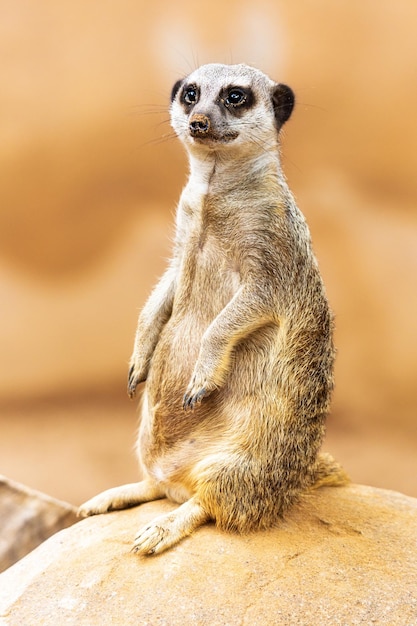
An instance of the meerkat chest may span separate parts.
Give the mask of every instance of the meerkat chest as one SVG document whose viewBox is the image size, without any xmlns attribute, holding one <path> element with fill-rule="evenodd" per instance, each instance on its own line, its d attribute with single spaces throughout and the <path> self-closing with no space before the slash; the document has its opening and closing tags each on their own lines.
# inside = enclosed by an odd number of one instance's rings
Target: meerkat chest
<svg viewBox="0 0 417 626">
<path fill-rule="evenodd" d="M 197 303 L 200 309 L 205 307 L 207 312 L 213 308 L 212 314 L 217 314 L 233 296 L 239 288 L 241 281 L 240 269 L 235 244 L 239 234 L 231 232 L 231 227 L 226 218 L 216 214 L 216 210 L 210 203 L 210 198 L 206 196 L 200 200 L 199 210 L 194 212 L 187 220 L 187 227 L 183 234 L 182 256 L 178 279 L 177 296 L 176 300 L 183 305 L 192 306 Z"/>
</svg>

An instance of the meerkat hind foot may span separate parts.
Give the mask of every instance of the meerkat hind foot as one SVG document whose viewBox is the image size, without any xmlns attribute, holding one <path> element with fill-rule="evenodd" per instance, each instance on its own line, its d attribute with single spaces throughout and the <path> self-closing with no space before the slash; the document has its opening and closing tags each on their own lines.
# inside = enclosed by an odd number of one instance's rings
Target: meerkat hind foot
<svg viewBox="0 0 417 626">
<path fill-rule="evenodd" d="M 80 506 L 77 513 L 81 517 L 85 517 L 133 507 L 145 502 L 155 500 L 164 497 L 164 493 L 153 483 L 146 481 L 137 482 L 109 489 L 95 496 Z"/>
<path fill-rule="evenodd" d="M 142 555 L 150 555 L 159 553 L 169 548 L 191 533 L 197 528 L 209 520 L 209 516 L 200 504 L 199 504 L 192 498 L 172 512 L 159 516 L 146 526 L 140 530 L 134 541 L 132 551 L 137 554 Z"/>
</svg>

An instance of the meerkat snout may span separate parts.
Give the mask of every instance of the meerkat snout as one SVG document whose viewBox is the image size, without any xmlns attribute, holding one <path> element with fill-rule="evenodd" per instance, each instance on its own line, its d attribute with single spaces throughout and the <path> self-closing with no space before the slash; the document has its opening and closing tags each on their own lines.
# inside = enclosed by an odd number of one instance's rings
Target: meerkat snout
<svg viewBox="0 0 417 626">
<path fill-rule="evenodd" d="M 192 136 L 200 136 L 205 135 L 209 132 L 211 124 L 210 119 L 207 115 L 201 114 L 193 114 L 190 119 L 189 126 L 190 132 Z"/>
</svg>

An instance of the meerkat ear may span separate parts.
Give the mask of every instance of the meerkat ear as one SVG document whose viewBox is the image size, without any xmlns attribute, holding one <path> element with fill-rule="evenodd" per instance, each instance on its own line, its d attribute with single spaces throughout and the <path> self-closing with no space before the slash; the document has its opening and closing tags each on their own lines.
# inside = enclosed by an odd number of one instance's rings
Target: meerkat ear
<svg viewBox="0 0 417 626">
<path fill-rule="evenodd" d="M 173 102 L 183 82 L 182 78 L 181 80 L 178 80 L 174 85 L 171 92 L 171 102 Z"/>
<path fill-rule="evenodd" d="M 277 84 L 273 89 L 271 97 L 276 121 L 279 129 L 290 117 L 295 103 L 295 97 L 291 88 L 284 84 Z"/>
</svg>

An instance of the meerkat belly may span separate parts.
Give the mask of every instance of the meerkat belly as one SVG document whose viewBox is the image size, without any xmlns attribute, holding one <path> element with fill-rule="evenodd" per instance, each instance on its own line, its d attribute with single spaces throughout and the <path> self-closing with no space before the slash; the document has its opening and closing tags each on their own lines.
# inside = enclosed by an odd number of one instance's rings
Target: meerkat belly
<svg viewBox="0 0 417 626">
<path fill-rule="evenodd" d="M 208 398 L 204 405 L 190 412 L 183 411 L 183 398 L 197 359 L 204 333 L 212 322 L 232 298 L 239 286 L 238 276 L 231 262 L 212 245 L 201 248 L 197 243 L 183 260 L 183 268 L 180 274 L 171 316 L 161 333 L 152 358 L 146 386 L 147 405 L 146 416 L 148 435 L 145 447 L 152 449 L 151 456 L 159 450 L 165 450 L 188 438 L 192 439 L 196 426 L 207 423 L 219 425 L 222 420 L 215 405 L 215 398 Z"/>
<path fill-rule="evenodd" d="M 278 331 L 276 327 L 271 326 L 257 332 L 236 347 L 232 366 L 225 384 L 190 411 L 184 411 L 183 406 L 184 393 L 190 378 L 197 357 L 203 329 L 188 328 L 186 333 L 183 325 L 178 326 L 162 340 L 152 372 L 152 378 L 146 390 L 147 404 L 138 447 L 142 450 L 142 461 L 148 470 L 167 485 L 186 484 L 188 475 L 196 464 L 214 451 L 213 447 L 220 452 L 231 445 L 234 450 L 245 444 L 253 427 L 253 414 L 269 413 L 277 418 L 276 405 L 279 394 L 280 369 Z M 155 371 L 158 367 L 158 378 Z"/>
<path fill-rule="evenodd" d="M 147 472 L 164 490 L 167 497 L 179 503 L 184 502 L 194 495 L 196 488 L 196 468 L 209 457 L 220 454 L 224 455 L 226 448 L 230 446 L 226 436 L 222 436 L 223 433 L 219 433 L 219 438 L 212 437 L 209 442 L 206 434 L 200 429 L 195 429 L 192 437 L 188 437 L 161 453 L 147 458 L 146 468 Z"/>
<path fill-rule="evenodd" d="M 171 411 L 173 406 L 182 410 L 183 395 L 188 384 L 198 356 L 203 335 L 212 322 L 232 298 L 239 287 L 239 278 L 231 260 L 214 244 L 208 241 L 203 247 L 200 242 L 194 242 L 184 257 L 174 301 L 172 313 L 161 334 L 153 355 L 147 385 L 152 405 L 158 404 L 161 409 L 166 403 Z"/>
<path fill-rule="evenodd" d="M 201 266 L 195 268 L 194 279 L 199 288 L 194 291 L 190 282 L 180 283 L 172 315 L 161 334 L 153 356 L 146 387 L 146 405 L 138 440 L 138 451 L 145 470 L 163 486 L 168 497 L 178 502 L 185 501 L 194 491 L 193 477 L 195 467 L 208 456 L 223 453 L 228 448 L 233 455 L 250 441 L 254 415 L 262 404 L 262 410 L 274 414 L 275 388 L 273 393 L 265 394 L 265 387 L 276 384 L 279 378 L 277 359 L 279 344 L 277 340 L 278 328 L 272 324 L 257 331 L 236 347 L 232 368 L 224 385 L 191 411 L 183 411 L 183 399 L 199 353 L 202 336 L 210 324 L 228 303 L 240 285 L 233 270 L 228 270 L 226 263 L 219 263 L 216 270 L 212 269 L 212 280 L 208 281 L 206 269 L 200 276 Z M 207 295 L 203 301 L 197 299 L 199 294 L 203 280 Z"/>
</svg>

